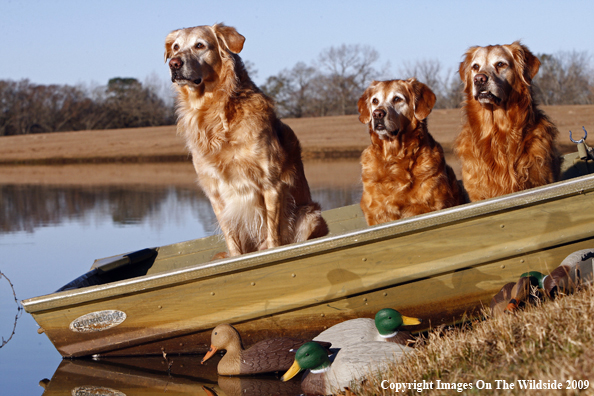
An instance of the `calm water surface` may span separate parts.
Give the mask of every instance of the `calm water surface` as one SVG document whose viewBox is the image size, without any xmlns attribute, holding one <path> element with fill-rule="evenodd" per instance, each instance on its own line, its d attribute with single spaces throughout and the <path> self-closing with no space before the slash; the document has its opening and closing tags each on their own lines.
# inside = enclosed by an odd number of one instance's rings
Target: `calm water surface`
<svg viewBox="0 0 594 396">
<path fill-rule="evenodd" d="M 196 188 L 169 186 L 56 186 L 19 184 L 15 185 L 0 185 L 0 271 L 6 276 L 0 279 L 0 335 L 3 341 L 12 336 L 15 315 L 18 319 L 13 337 L 0 350 L 0 395 L 42 395 L 45 389 L 39 383 L 45 379 L 53 380 L 47 387 L 46 395 L 105 394 L 205 394 L 201 386 L 209 386 L 220 394 L 299 394 L 294 382 L 282 386 L 277 378 L 217 378 L 214 361 L 209 367 L 196 365 L 197 359 L 174 357 L 167 363 L 163 358 L 119 359 L 112 361 L 63 360 L 45 335 L 37 333 L 38 326 L 30 315 L 18 310 L 11 287 L 6 278 L 10 279 L 19 300 L 51 293 L 88 270 L 95 259 L 144 248 L 159 246 L 211 235 L 217 232 L 216 219 L 206 198 Z M 361 197 L 360 184 L 328 188 L 312 188 L 312 193 L 324 210 L 356 203 Z"/>
</svg>

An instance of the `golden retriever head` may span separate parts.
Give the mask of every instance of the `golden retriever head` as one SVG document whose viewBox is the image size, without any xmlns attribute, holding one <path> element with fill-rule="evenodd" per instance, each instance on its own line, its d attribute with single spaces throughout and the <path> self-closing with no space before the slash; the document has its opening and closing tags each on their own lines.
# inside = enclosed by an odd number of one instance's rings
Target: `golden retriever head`
<svg viewBox="0 0 594 396">
<path fill-rule="evenodd" d="M 436 97 L 429 87 L 413 78 L 407 80 L 373 81 L 358 101 L 359 119 L 362 123 L 370 125 L 370 129 L 382 140 L 389 140 L 416 128 L 419 122 L 424 120 L 430 113 L 436 101 Z"/>
<path fill-rule="evenodd" d="M 233 54 L 237 54 L 242 50 L 245 38 L 237 32 L 235 28 L 226 26 L 222 24 L 216 24 L 212 26 L 201 26 L 176 30 L 168 34 L 165 41 L 165 60 L 170 59 L 169 63 L 171 79 L 178 87 L 185 87 L 190 90 L 197 91 L 201 93 L 212 91 L 223 78 L 222 74 L 226 64 L 237 62 Z M 226 67 L 227 70 L 233 70 L 233 67 Z"/>
<path fill-rule="evenodd" d="M 459 68 L 460 77 L 464 83 L 464 89 L 468 100 L 474 99 L 483 106 L 498 106 L 505 107 L 508 102 L 518 103 L 518 101 L 509 98 L 516 93 L 525 97 L 529 92 L 529 87 L 533 78 L 539 70 L 540 62 L 525 46 L 518 42 L 507 45 L 495 45 L 483 47 L 478 46 L 470 48 L 466 53 L 465 58 Z"/>
</svg>

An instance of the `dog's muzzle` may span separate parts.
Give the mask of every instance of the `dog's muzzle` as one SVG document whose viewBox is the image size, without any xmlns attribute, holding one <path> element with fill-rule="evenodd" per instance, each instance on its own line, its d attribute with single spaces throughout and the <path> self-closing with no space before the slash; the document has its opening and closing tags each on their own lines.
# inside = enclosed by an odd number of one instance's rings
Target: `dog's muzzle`
<svg viewBox="0 0 594 396">
<path fill-rule="evenodd" d="M 486 74 L 480 73 L 475 75 L 473 80 L 475 92 L 475 99 L 482 103 L 493 103 L 497 105 L 501 104 L 501 99 L 492 93 L 489 87 L 489 78 Z"/>
<path fill-rule="evenodd" d="M 382 131 L 386 129 L 385 122 L 386 111 L 382 109 L 377 109 L 372 112 L 374 130 L 377 131 Z"/>
<path fill-rule="evenodd" d="M 198 85 L 202 83 L 202 79 L 200 78 L 192 79 L 184 76 L 182 72 L 182 67 L 184 66 L 184 62 L 180 57 L 177 57 L 170 59 L 169 64 L 171 74 L 171 78 L 172 82 L 180 84 L 191 83 Z"/>
</svg>

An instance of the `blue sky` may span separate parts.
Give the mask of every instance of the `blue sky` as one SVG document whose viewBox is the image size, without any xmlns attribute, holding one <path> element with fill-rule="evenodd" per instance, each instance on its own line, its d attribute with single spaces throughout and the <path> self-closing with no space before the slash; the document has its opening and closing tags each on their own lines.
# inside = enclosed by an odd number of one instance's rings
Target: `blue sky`
<svg viewBox="0 0 594 396">
<path fill-rule="evenodd" d="M 325 48 L 342 44 L 363 44 L 372 46 L 381 54 L 379 65 L 390 61 L 392 78 L 406 78 L 398 74 L 403 64 L 425 59 L 438 59 L 445 69 L 456 69 L 466 48 L 475 45 L 504 44 L 520 39 L 535 53 L 554 53 L 565 50 L 585 51 L 594 56 L 594 2 L 590 0 L 578 1 L 513 1 L 503 0 L 492 2 L 462 1 L 358 1 L 304 0 L 288 2 L 280 1 L 191 1 L 187 0 L 149 1 L 104 0 L 100 1 L 71 0 L 0 0 L 0 54 L 0 79 L 20 80 L 26 78 L 37 84 L 106 84 L 111 77 L 133 77 L 143 81 L 150 75 L 157 75 L 164 81 L 168 79 L 168 69 L 163 60 L 164 40 L 167 33 L 178 28 L 222 22 L 235 27 L 247 38 L 241 57 L 253 63 L 259 74 L 254 79 L 259 85 L 268 77 L 301 61 L 309 63 Z"/>
</svg>

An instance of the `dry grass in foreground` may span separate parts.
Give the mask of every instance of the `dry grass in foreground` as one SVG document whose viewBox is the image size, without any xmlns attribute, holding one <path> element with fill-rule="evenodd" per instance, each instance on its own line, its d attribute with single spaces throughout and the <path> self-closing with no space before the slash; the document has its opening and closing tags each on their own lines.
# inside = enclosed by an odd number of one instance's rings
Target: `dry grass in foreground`
<svg viewBox="0 0 594 396">
<path fill-rule="evenodd" d="M 437 389 L 438 379 L 442 384 L 470 384 L 472 389 L 461 390 L 463 394 L 500 394 L 537 395 L 594 394 L 594 287 L 587 287 L 572 295 L 559 297 L 553 301 L 546 301 L 512 315 L 472 322 L 462 327 L 447 329 L 437 329 L 417 341 L 417 351 L 409 356 L 401 363 L 394 366 L 380 377 L 369 377 L 365 384 L 354 390 L 358 396 L 373 395 L 415 394 L 434 395 L 456 394 L 459 390 Z M 433 390 L 423 390 L 421 394 L 415 389 L 408 389 L 402 394 L 393 389 L 382 389 L 382 380 L 384 387 L 392 383 L 420 383 L 433 384 Z M 534 380 L 536 385 L 541 380 L 543 384 L 556 382 L 561 384 L 561 390 L 520 389 L 521 380 Z M 568 386 L 585 384 L 579 380 L 590 380 L 587 390 L 567 390 Z M 504 389 L 502 380 L 514 385 L 514 389 Z M 485 389 L 477 389 L 477 382 L 484 381 Z M 493 389 L 486 389 L 489 383 Z"/>
</svg>

